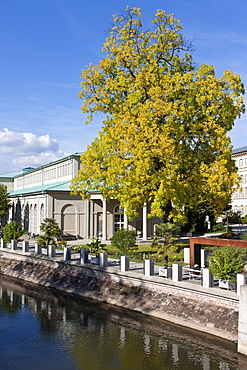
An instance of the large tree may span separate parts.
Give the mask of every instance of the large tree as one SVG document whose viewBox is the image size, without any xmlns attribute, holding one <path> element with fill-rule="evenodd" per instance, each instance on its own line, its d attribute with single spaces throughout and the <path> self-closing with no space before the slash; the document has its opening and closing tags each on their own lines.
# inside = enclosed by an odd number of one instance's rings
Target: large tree
<svg viewBox="0 0 247 370">
<path fill-rule="evenodd" d="M 127 8 L 124 14 L 114 16 L 114 22 L 103 48 L 105 56 L 97 65 L 90 64 L 81 74 L 82 81 L 79 96 L 82 100 L 82 111 L 88 114 L 88 123 L 93 117 L 94 113 L 100 112 L 104 114 L 103 126 L 98 136 L 82 155 L 82 169 L 72 183 L 72 192 L 81 194 L 84 199 L 93 190 L 98 189 L 106 199 L 117 198 L 127 211 L 127 215 L 132 219 L 136 214 L 136 210 L 147 202 L 151 202 L 151 215 L 163 217 L 165 212 L 176 220 L 183 220 L 184 209 L 196 209 L 197 205 L 205 201 L 213 212 L 220 212 L 230 200 L 232 189 L 238 178 L 234 163 L 231 159 L 231 145 L 227 132 L 233 127 L 234 121 L 244 110 L 243 96 L 244 88 L 239 75 L 225 70 L 222 77 L 216 77 L 213 66 L 206 65 L 196 66 L 190 54 L 190 43 L 183 38 L 181 23 L 171 14 L 158 10 L 152 22 L 154 28 L 144 32 L 142 25 L 140 8 Z"/>
<path fill-rule="evenodd" d="M 11 206 L 10 201 L 8 197 L 8 192 L 7 188 L 4 184 L 0 184 L 0 215 L 2 215 L 6 213 L 9 209 Z"/>
</svg>

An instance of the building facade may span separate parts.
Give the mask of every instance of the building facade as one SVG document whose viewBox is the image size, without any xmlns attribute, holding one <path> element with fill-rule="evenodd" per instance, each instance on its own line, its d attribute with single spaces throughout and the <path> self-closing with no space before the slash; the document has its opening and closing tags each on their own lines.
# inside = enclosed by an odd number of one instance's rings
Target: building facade
<svg viewBox="0 0 247 370">
<path fill-rule="evenodd" d="M 243 146 L 232 150 L 232 160 L 233 158 L 238 169 L 238 174 L 240 175 L 241 181 L 241 189 L 236 189 L 234 193 L 233 193 L 231 205 L 232 205 L 232 211 L 239 214 L 242 217 L 246 215 L 247 213 L 247 146 Z"/>
<path fill-rule="evenodd" d="M 118 200 L 112 199 L 107 202 L 99 192 L 92 192 L 89 200 L 82 200 L 79 195 L 71 195 L 70 185 L 73 178 L 76 177 L 81 166 L 80 157 L 81 153 L 74 154 L 35 169 L 31 168 L 27 168 L 17 173 L 11 173 L 0 176 L 0 182 L 5 184 L 8 188 L 12 206 L 10 211 L 9 220 L 14 220 L 21 224 L 25 231 L 37 234 L 40 234 L 40 226 L 45 218 L 54 218 L 58 223 L 62 231 L 64 237 L 70 237 L 82 239 L 89 239 L 98 237 L 104 240 L 108 239 L 120 228 L 128 228 L 136 231 L 145 241 L 149 235 L 153 235 L 155 225 L 161 221 L 159 218 L 147 218 L 148 206 L 138 210 L 139 215 L 135 220 L 129 221 L 120 206 Z"/>
</svg>

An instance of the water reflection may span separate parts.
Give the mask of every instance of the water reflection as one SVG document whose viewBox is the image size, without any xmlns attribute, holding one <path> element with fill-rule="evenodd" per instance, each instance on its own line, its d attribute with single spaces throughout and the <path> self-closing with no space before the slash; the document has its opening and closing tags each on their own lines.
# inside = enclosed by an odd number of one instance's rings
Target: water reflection
<svg viewBox="0 0 247 370">
<path fill-rule="evenodd" d="M 225 369 L 247 369 L 245 358 L 237 356 L 235 345 L 210 336 L 197 333 L 169 324 L 164 321 L 148 317 L 137 313 L 69 295 L 2 276 L 0 280 L 0 343 L 1 349 L 0 368 L 19 369 L 85 369 L 89 370 L 114 369 L 191 369 L 204 370 Z"/>
</svg>

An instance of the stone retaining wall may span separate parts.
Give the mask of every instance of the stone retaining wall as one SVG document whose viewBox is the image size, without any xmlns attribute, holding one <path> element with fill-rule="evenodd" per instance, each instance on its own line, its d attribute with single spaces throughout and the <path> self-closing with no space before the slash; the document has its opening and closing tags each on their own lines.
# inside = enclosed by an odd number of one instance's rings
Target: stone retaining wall
<svg viewBox="0 0 247 370">
<path fill-rule="evenodd" d="M 211 296 L 203 293 L 184 289 L 178 286 L 173 286 L 162 283 L 156 283 L 147 280 L 134 278 L 112 273 L 99 269 L 51 261 L 47 259 L 29 257 L 10 253 L 0 252 L 0 273 L 6 275 L 41 285 L 58 289 L 119 306 L 144 313 L 153 316 L 165 319 L 178 324 L 225 338 L 232 341 L 237 339 L 238 317 L 239 305 L 238 301 Z"/>
</svg>

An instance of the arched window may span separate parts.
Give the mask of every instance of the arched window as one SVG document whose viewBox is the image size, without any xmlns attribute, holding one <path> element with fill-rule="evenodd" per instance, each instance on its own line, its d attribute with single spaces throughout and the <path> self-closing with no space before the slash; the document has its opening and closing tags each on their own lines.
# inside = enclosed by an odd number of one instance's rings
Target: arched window
<svg viewBox="0 0 247 370">
<path fill-rule="evenodd" d="M 42 202 L 40 209 L 40 225 L 42 223 L 45 217 L 44 212 L 44 205 Z"/>
<path fill-rule="evenodd" d="M 243 165 L 243 159 L 239 159 L 239 167 L 242 167 Z"/>
<path fill-rule="evenodd" d="M 120 205 L 117 205 L 114 209 L 114 232 L 115 232 L 120 229 L 124 228 L 124 212 Z"/>
<path fill-rule="evenodd" d="M 37 212 L 37 206 L 35 203 L 33 211 L 33 229 L 32 233 L 33 231 L 36 235 L 37 231 L 37 215 L 38 217 Z"/>
<path fill-rule="evenodd" d="M 27 231 L 32 232 L 33 232 L 34 221 L 33 218 L 33 207 L 34 206 L 30 205 L 29 214 L 29 230 Z"/>
</svg>

